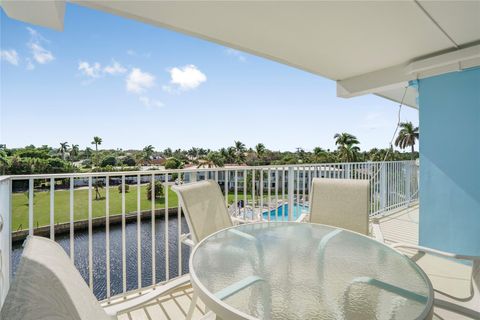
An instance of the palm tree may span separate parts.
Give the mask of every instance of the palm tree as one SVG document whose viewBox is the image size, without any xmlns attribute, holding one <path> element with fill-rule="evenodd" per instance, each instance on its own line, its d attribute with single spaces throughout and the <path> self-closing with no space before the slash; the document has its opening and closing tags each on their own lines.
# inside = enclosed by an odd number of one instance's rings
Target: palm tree
<svg viewBox="0 0 480 320">
<path fill-rule="evenodd" d="M 90 149 L 92 148 L 86 147 L 84 151 L 84 154 L 86 158 L 90 158 L 92 155 L 92 151 L 94 150 Z"/>
<path fill-rule="evenodd" d="M 255 147 L 255 151 L 259 159 L 263 158 L 264 155 L 266 151 L 265 145 L 262 143 L 258 143 Z"/>
<path fill-rule="evenodd" d="M 324 161 L 326 160 L 328 156 L 327 151 L 320 147 L 316 147 L 313 149 L 313 153 L 316 161 Z"/>
<path fill-rule="evenodd" d="M 143 148 L 143 160 L 147 161 L 145 162 L 150 162 L 151 158 L 155 151 L 154 152 L 154 147 L 152 145 L 148 145 Z"/>
<path fill-rule="evenodd" d="M 78 156 L 79 152 L 79 145 L 75 144 L 72 144 L 71 147 L 70 153 L 72 160 L 76 158 Z"/>
<path fill-rule="evenodd" d="M 359 143 L 358 139 L 354 135 L 347 133 L 338 133 L 334 135 L 335 143 L 338 147 L 339 156 L 342 161 L 350 162 L 356 160 L 358 152 L 360 151 L 360 148 L 357 146 Z"/>
<path fill-rule="evenodd" d="M 237 164 L 241 164 L 245 162 L 245 153 L 246 149 L 245 144 L 239 141 L 234 141 L 235 159 L 235 160 Z"/>
<path fill-rule="evenodd" d="M 61 153 L 63 161 L 64 159 L 65 161 L 65 154 L 68 150 L 69 147 L 68 142 L 61 142 L 60 145 L 59 152 Z"/>
<path fill-rule="evenodd" d="M 96 151 L 97 154 L 98 152 L 98 145 L 101 145 L 102 143 L 102 138 L 98 137 L 99 136 L 94 136 L 93 139 L 94 140 L 90 143 L 93 145 L 95 145 Z"/>
<path fill-rule="evenodd" d="M 207 154 L 205 158 L 201 160 L 198 166 L 198 168 L 207 166 L 206 167 L 210 168 L 215 167 L 223 167 L 225 162 L 224 158 L 220 152 L 214 151 L 212 151 Z"/>
<path fill-rule="evenodd" d="M 414 156 L 415 148 L 414 150 L 415 143 L 419 138 L 419 128 L 414 126 L 411 122 L 401 122 L 400 125 L 401 129 L 395 141 L 395 146 L 402 148 L 400 149 L 404 149 L 410 146 L 411 148 L 411 159 L 413 160 Z"/>
</svg>

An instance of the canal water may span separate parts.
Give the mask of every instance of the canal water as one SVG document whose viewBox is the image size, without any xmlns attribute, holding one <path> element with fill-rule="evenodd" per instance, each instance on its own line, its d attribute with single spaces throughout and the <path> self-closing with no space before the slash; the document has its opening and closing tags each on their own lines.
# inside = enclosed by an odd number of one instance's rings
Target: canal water
<svg viewBox="0 0 480 320">
<path fill-rule="evenodd" d="M 98 300 L 107 298 L 106 267 L 106 236 L 105 227 L 93 228 L 93 291 Z M 122 293 L 123 289 L 122 266 L 122 237 L 121 224 L 110 224 L 110 266 L 111 296 Z M 127 222 L 125 231 L 126 243 L 126 269 L 127 291 L 138 288 L 137 231 L 137 222 Z M 143 288 L 152 284 L 152 239 L 151 220 L 143 220 L 141 224 L 141 280 Z M 155 226 L 155 248 L 156 282 L 166 281 L 166 272 L 165 221 L 164 217 L 156 217 Z M 88 266 L 88 230 L 74 232 L 74 262 L 84 279 L 88 282 L 89 273 Z M 167 248 L 169 253 L 169 277 L 173 278 L 179 275 L 178 236 L 178 218 L 170 215 L 168 223 L 168 231 L 169 239 Z M 22 250 L 22 242 L 17 242 L 12 245 L 12 265 L 14 272 L 20 260 Z M 70 249 L 70 237 L 68 233 L 56 235 L 55 239 L 65 250 L 69 255 Z M 188 273 L 188 261 L 190 249 L 182 244 L 182 261 L 181 266 L 182 274 Z M 181 218 L 181 227 L 182 233 L 189 233 L 185 218 Z"/>
</svg>

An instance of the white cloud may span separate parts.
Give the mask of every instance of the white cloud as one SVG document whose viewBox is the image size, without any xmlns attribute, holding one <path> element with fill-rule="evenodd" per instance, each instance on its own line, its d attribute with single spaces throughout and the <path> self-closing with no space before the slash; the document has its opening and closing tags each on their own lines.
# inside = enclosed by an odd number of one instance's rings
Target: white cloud
<svg viewBox="0 0 480 320">
<path fill-rule="evenodd" d="M 107 66 L 103 69 L 104 72 L 111 75 L 122 74 L 126 72 L 127 70 L 126 68 L 121 65 L 121 64 L 114 60 L 112 60 L 112 64 Z"/>
<path fill-rule="evenodd" d="M 245 55 L 241 52 L 237 50 L 231 48 L 227 48 L 225 51 L 227 55 L 229 55 L 235 57 L 241 62 L 246 62 L 247 59 Z"/>
<path fill-rule="evenodd" d="M 19 62 L 20 59 L 18 53 L 16 52 L 17 51 L 12 49 L 10 50 L 1 50 L 0 52 L 0 56 L 1 60 L 4 60 L 13 65 L 17 66 Z"/>
<path fill-rule="evenodd" d="M 50 62 L 54 60 L 55 58 L 51 51 L 44 48 L 41 43 L 46 43 L 50 42 L 46 39 L 39 33 L 35 30 L 29 27 L 26 27 L 30 34 L 30 39 L 26 46 L 31 50 L 32 57 L 35 61 L 40 64 L 45 64 Z"/>
<path fill-rule="evenodd" d="M 170 74 L 171 80 L 170 79 L 171 86 L 163 86 L 163 89 L 168 92 L 174 92 L 176 87 L 180 90 L 185 91 L 197 88 L 201 84 L 207 80 L 206 75 L 199 70 L 195 65 L 189 65 L 181 67 L 175 67 L 168 70 Z"/>
<path fill-rule="evenodd" d="M 85 61 L 81 61 L 78 66 L 78 70 L 83 74 L 91 78 L 97 78 L 101 76 L 102 75 L 102 71 L 100 63 L 96 62 L 92 64 L 89 63 Z"/>
<path fill-rule="evenodd" d="M 127 70 L 125 67 L 113 59 L 111 64 L 104 67 L 98 62 L 90 63 L 86 61 L 80 61 L 78 65 L 78 69 L 83 75 L 93 79 L 102 77 L 106 75 L 116 75 L 125 73 Z"/>
<path fill-rule="evenodd" d="M 139 99 L 140 102 L 145 106 L 149 108 L 154 107 L 161 107 L 165 105 L 160 101 L 151 99 L 145 96 L 140 96 Z"/>
<path fill-rule="evenodd" d="M 149 88 L 153 87 L 155 83 L 155 77 L 147 72 L 143 72 L 138 68 L 133 68 L 129 75 L 127 76 L 126 81 L 126 88 L 128 92 L 138 93 L 137 94 L 145 92 Z"/>
</svg>

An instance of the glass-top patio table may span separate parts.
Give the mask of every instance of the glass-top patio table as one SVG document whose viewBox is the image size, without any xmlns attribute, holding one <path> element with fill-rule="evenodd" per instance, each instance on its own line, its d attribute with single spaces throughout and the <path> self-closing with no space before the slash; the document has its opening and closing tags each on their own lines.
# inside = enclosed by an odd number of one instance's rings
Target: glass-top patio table
<svg viewBox="0 0 480 320">
<path fill-rule="evenodd" d="M 220 231 L 206 238 L 195 246 L 190 259 L 191 282 L 195 292 L 208 308 L 223 320 L 250 319 L 430 319 L 432 314 L 433 290 L 429 279 L 419 267 L 404 255 L 377 241 L 353 232 L 324 225 L 289 222 L 272 222 L 240 225 Z"/>
</svg>

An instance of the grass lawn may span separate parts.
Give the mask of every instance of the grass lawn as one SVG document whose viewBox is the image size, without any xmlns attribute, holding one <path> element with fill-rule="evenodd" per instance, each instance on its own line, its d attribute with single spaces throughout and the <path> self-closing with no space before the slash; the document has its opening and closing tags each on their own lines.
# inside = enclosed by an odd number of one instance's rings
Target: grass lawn
<svg viewBox="0 0 480 320">
<path fill-rule="evenodd" d="M 28 196 L 24 193 L 13 193 L 12 222 L 12 230 L 28 229 Z M 50 192 L 40 191 L 42 192 L 35 192 L 34 201 L 34 227 L 49 225 L 50 221 Z M 69 190 L 57 190 L 54 195 L 55 223 L 62 223 L 69 222 L 70 213 L 70 194 Z M 74 190 L 74 220 L 80 220 L 88 219 L 88 190 L 84 188 Z M 110 215 L 122 214 L 122 203 L 121 194 L 118 190 L 118 187 L 110 187 L 109 193 L 110 199 L 109 203 L 110 211 Z M 95 191 L 92 189 L 92 209 L 93 217 L 104 217 L 106 214 L 106 208 L 105 189 L 100 190 L 102 198 L 95 201 Z M 137 186 L 130 186 L 129 192 L 125 194 L 125 205 L 126 213 L 137 212 Z M 147 199 L 147 186 L 143 184 L 140 188 L 141 210 L 151 210 L 151 201 Z M 178 199 L 175 193 L 169 187 L 168 192 L 168 207 L 173 210 L 176 210 L 178 203 Z M 155 200 L 155 208 L 165 208 L 165 196 Z M 229 203 L 233 203 L 235 198 L 233 193 L 228 194 Z M 238 195 L 238 200 L 243 199 L 243 189 Z M 251 195 L 249 192 L 246 197 L 251 200 Z"/>
</svg>

